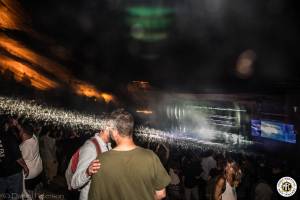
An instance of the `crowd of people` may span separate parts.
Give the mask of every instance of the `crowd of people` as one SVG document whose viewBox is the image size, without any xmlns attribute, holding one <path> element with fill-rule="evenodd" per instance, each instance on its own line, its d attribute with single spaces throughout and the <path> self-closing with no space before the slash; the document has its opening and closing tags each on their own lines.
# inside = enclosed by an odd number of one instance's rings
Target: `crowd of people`
<svg viewBox="0 0 300 200">
<path fill-rule="evenodd" d="M 0 120 L 0 128 L 1 126 L 0 138 L 0 199 L 14 199 L 23 198 L 31 199 L 33 195 L 29 192 L 34 192 L 39 190 L 43 187 L 47 187 L 53 182 L 54 178 L 63 174 L 74 151 L 82 145 L 88 137 L 88 134 L 80 135 L 75 131 L 70 128 L 59 126 L 50 125 L 46 123 L 27 119 L 25 117 L 6 115 L 1 115 Z"/>
<path fill-rule="evenodd" d="M 202 151 L 198 149 L 184 149 L 171 144 L 134 141 L 134 120 L 131 114 L 123 110 L 117 110 L 108 117 L 108 126 L 96 133 L 91 130 L 83 130 L 77 131 L 73 129 L 39 122 L 20 117 L 1 115 L 0 152 L 0 199 L 40 199 L 35 195 L 29 195 L 33 192 L 38 192 L 50 186 L 56 177 L 64 177 L 65 183 L 66 199 L 94 200 L 121 199 L 139 200 L 144 199 L 192 200 L 275 200 L 283 198 L 277 191 L 276 185 L 279 179 L 285 176 L 290 176 L 296 180 L 300 180 L 298 169 L 291 161 L 262 155 L 245 155 L 236 153 L 218 152 L 211 150 Z M 297 192 L 291 199 L 300 198 Z"/>
</svg>

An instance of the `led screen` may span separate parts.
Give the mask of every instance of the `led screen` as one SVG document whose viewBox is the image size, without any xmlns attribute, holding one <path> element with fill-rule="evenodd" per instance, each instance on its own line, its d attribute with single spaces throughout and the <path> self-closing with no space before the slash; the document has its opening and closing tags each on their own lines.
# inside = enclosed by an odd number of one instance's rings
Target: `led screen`
<svg viewBox="0 0 300 200">
<path fill-rule="evenodd" d="M 267 138 L 271 139 L 285 142 L 290 143 L 296 143 L 296 135 L 294 130 L 294 126 L 292 124 L 288 124 L 277 122 L 261 120 L 251 120 L 251 135 L 253 136 Z"/>
</svg>

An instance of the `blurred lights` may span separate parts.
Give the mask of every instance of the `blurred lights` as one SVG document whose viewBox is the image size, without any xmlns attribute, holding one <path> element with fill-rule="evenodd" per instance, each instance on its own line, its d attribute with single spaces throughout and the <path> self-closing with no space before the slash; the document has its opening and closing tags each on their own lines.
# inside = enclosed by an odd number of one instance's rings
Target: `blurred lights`
<svg viewBox="0 0 300 200">
<path fill-rule="evenodd" d="M 192 107 L 197 109 L 212 110 L 225 111 L 240 112 L 246 112 L 246 110 L 245 109 L 233 108 L 226 108 L 216 107 L 200 106 L 195 106 L 191 105 L 187 107 Z"/>
<path fill-rule="evenodd" d="M 25 31 L 29 30 L 27 26 L 26 28 L 25 22 L 29 21 L 28 20 L 26 16 L 23 12 L 19 4 L 18 5 L 18 1 L 8 0 L 0 0 L 0 29 L 22 30 Z"/>
<path fill-rule="evenodd" d="M 187 135 L 201 139 L 201 140 L 219 142 L 228 144 L 239 145 L 246 141 L 245 136 L 241 135 L 239 131 L 241 126 L 241 115 L 247 111 L 238 105 L 239 104 L 234 103 L 233 107 L 223 107 L 220 105 L 214 105 L 210 102 L 197 102 L 197 106 L 191 102 L 186 102 L 182 104 L 167 105 L 165 109 L 165 113 L 167 117 L 167 127 L 174 131 L 178 132 L 182 134 Z"/>
<path fill-rule="evenodd" d="M 126 21 L 131 29 L 130 33 L 131 37 L 137 40 L 145 42 L 154 42 L 163 40 L 168 37 L 168 30 L 172 23 L 173 22 L 172 15 L 174 11 L 172 8 L 161 6 L 152 6 L 134 6 L 127 8 L 127 14 Z"/>
<path fill-rule="evenodd" d="M 2 49 L 12 56 L 10 56 L 11 58 L 2 56 L 0 62 L 0 69 L 2 73 L 6 70 L 11 71 L 18 82 L 26 78 L 30 79 L 31 86 L 40 90 L 46 90 L 56 88 L 60 86 L 58 83 L 42 75 L 42 71 L 46 72 L 52 75 L 62 82 L 71 87 L 71 88 L 76 94 L 90 97 L 94 97 L 97 99 L 102 99 L 107 103 L 113 101 L 114 97 L 111 95 L 97 90 L 94 86 L 79 80 L 72 76 L 72 74 L 61 65 L 52 60 L 37 53 L 16 40 L 11 38 L 0 32 L 0 50 Z M 26 26 L 26 22 L 29 20 L 18 3 L 18 1 L 6 0 L 0 0 L 0 29 L 5 29 L 25 31 L 30 31 L 32 35 L 39 35 Z M 18 59 L 12 59 L 12 57 L 16 57 Z"/>
<path fill-rule="evenodd" d="M 62 80 L 68 81 L 70 79 L 71 75 L 72 74 L 69 74 L 67 70 L 63 69 L 63 67 L 62 66 L 43 56 L 26 47 L 19 42 L 11 38 L 10 38 L 3 34 L 0 34 L 0 47 L 7 51 L 8 52 L 12 55 L 29 62 L 38 66 L 47 72 L 52 74 Z"/>
<path fill-rule="evenodd" d="M 132 16 L 147 17 L 158 17 L 166 15 L 171 14 L 173 13 L 173 9 L 169 8 L 161 7 L 155 7 L 137 6 L 135 7 L 131 7 L 127 9 L 128 14 Z"/>
<path fill-rule="evenodd" d="M 35 88 L 41 90 L 47 90 L 56 88 L 60 85 L 59 84 L 47 78 L 36 71 L 29 66 L 20 62 L 14 60 L 10 58 L 3 56 L 0 55 L 0 71 L 3 73 L 7 70 L 11 71 L 14 75 L 15 80 L 19 82 L 20 82 L 26 79 L 30 80 L 30 84 Z"/>
<path fill-rule="evenodd" d="M 293 109 L 295 113 L 297 112 L 298 108 L 297 106 L 293 106 Z"/>
<path fill-rule="evenodd" d="M 266 134 L 279 134 L 279 132 L 278 128 L 274 125 L 269 124 L 265 124 L 265 125 L 261 127 L 261 131 Z"/>
<path fill-rule="evenodd" d="M 95 131 L 111 126 L 111 121 L 105 120 L 105 116 L 98 116 L 85 114 L 39 105 L 33 101 L 29 101 L 4 97 L 0 97 L 0 113 L 2 113 L 21 116 L 35 121 L 36 122 L 42 122 L 54 125 L 64 126 L 73 128 L 75 130 L 82 131 L 86 130 Z M 149 142 L 167 143 L 189 149 L 195 148 L 204 150 L 213 149 L 216 151 L 235 151 L 239 152 L 244 151 L 243 148 L 253 143 L 251 141 L 245 140 L 242 137 L 239 141 L 240 145 L 238 146 L 230 144 L 211 142 L 213 141 L 202 140 L 196 137 L 192 137 L 185 134 L 174 132 L 168 132 L 141 126 L 135 128 L 135 134 L 140 141 Z M 234 141 L 237 141 L 237 135 L 232 135 L 228 136 L 228 133 L 224 133 Z M 215 133 L 215 130 L 201 129 L 202 131 Z"/>
<path fill-rule="evenodd" d="M 36 122 L 44 122 L 49 123 L 53 125 L 60 125 L 68 127 L 71 127 L 75 129 L 83 130 L 88 129 L 99 130 L 107 126 L 108 121 L 103 120 L 103 116 L 98 118 L 94 115 L 81 114 L 81 113 L 69 111 L 64 110 L 40 105 L 35 103 L 34 101 L 30 101 L 19 99 L 3 97 L 0 96 L 0 112 L 2 113 L 21 116 L 35 121 Z"/>
<path fill-rule="evenodd" d="M 14 21 L 16 21 L 16 17 L 12 15 L 13 14 L 8 11 L 8 8 L 7 8 L 2 5 L 1 4 L 0 11 L 0 28 L 3 29 L 18 29 L 18 26 L 16 22 Z"/>
<path fill-rule="evenodd" d="M 49 59 L 36 53 L 28 48 L 27 48 L 17 41 L 10 38 L 3 34 L 0 34 L 0 47 L 4 49 L 12 55 L 35 65 L 35 67 L 38 67 L 45 71 L 49 73 L 60 80 L 60 81 L 64 82 L 70 86 L 76 94 L 85 96 L 90 97 L 94 97 L 98 99 L 103 99 L 107 103 L 113 100 L 113 96 L 99 91 L 93 86 L 85 82 L 78 80 L 72 76 L 72 74 L 64 68 L 64 67 Z M 28 65 L 26 68 L 27 74 L 32 81 L 33 86 L 38 89 L 47 89 L 54 88 L 58 87 L 58 84 L 54 84 L 53 85 L 54 81 L 52 81 L 52 87 L 45 87 L 37 86 L 36 77 L 31 75 L 34 70 Z M 39 79 L 49 83 L 50 83 L 50 80 L 46 81 L 42 79 L 43 75 L 36 72 L 34 74 L 38 75 Z M 18 64 L 18 66 L 24 66 L 23 64 Z M 23 67 L 19 69 L 21 70 L 25 69 Z M 16 68 L 13 72 L 14 73 L 16 72 Z M 10 68 L 6 67 L 11 70 L 12 66 Z M 31 72 L 28 72 L 30 68 Z M 18 61 L 13 61 L 16 63 Z M 4 62 L 1 63 L 4 65 Z M 4 68 L 4 66 L 1 67 Z"/>
<path fill-rule="evenodd" d="M 150 83 L 147 81 L 131 81 L 135 84 L 148 85 Z"/>
<path fill-rule="evenodd" d="M 239 78 L 246 79 L 250 77 L 253 73 L 254 69 L 253 68 L 253 63 L 254 63 L 256 59 L 256 55 L 254 51 L 252 50 L 246 50 L 240 55 L 237 61 L 236 68 L 236 73 Z"/>
<path fill-rule="evenodd" d="M 238 139 L 237 141 L 238 136 L 236 135 L 231 136 L 234 145 L 230 144 L 213 142 L 212 141 L 204 140 L 184 134 L 176 132 L 168 132 L 164 131 L 141 126 L 136 128 L 135 132 L 139 139 L 143 140 L 145 142 L 153 142 L 173 144 L 173 145 L 180 146 L 186 149 L 200 149 L 204 150 L 212 149 L 216 152 L 228 151 L 237 152 L 249 153 L 250 152 L 245 152 L 243 148 L 254 143 L 243 138 L 239 138 L 239 144 L 240 145 L 236 146 Z M 211 132 L 211 130 L 203 129 L 201 130 Z M 227 135 L 229 139 L 230 136 Z M 215 133 L 214 131 L 211 133 Z"/>
<path fill-rule="evenodd" d="M 71 83 L 72 87 L 76 94 L 89 97 L 93 97 L 99 100 L 99 99 L 103 99 L 106 103 L 108 103 L 114 100 L 114 98 L 112 95 L 98 91 L 95 87 L 91 85 L 84 82 L 78 81 L 74 81 L 72 82 Z"/>
<path fill-rule="evenodd" d="M 142 89 L 145 89 L 146 90 L 151 88 L 150 83 L 146 81 L 132 81 L 132 86 Z"/>
<path fill-rule="evenodd" d="M 153 114 L 153 111 L 149 110 L 138 110 L 135 112 L 139 113 L 146 114 L 146 115 Z"/>
<path fill-rule="evenodd" d="M 103 98 L 106 103 L 108 103 L 114 100 L 114 97 L 111 95 L 107 93 L 101 93 L 101 97 Z"/>
</svg>

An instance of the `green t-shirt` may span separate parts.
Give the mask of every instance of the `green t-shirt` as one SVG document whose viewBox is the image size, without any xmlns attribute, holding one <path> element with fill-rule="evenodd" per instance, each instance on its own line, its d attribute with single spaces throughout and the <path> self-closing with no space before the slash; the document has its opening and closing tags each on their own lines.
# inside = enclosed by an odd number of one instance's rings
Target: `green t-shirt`
<svg viewBox="0 0 300 200">
<path fill-rule="evenodd" d="M 98 159 L 100 160 L 101 166 L 99 172 L 93 175 L 89 192 L 89 200 L 154 200 L 154 195 L 156 190 L 160 190 L 166 187 L 170 182 L 170 178 L 164 167 L 162 165 L 158 157 L 150 150 L 139 147 L 129 151 L 120 151 L 112 150 L 99 155 Z"/>
</svg>

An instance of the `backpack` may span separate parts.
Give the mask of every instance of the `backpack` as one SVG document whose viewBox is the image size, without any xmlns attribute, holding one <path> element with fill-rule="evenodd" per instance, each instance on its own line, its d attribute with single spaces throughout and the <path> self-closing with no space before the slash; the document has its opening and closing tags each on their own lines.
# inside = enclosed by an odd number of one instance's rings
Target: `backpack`
<svg viewBox="0 0 300 200">
<path fill-rule="evenodd" d="M 80 155 L 80 147 L 72 156 L 69 163 L 67 170 L 66 168 L 65 176 L 67 183 L 69 191 L 74 189 L 71 187 L 71 181 L 73 176 L 77 169 Z M 97 157 L 100 153 L 101 155 L 101 149 L 99 144 L 96 138 L 95 137 L 90 139 L 96 148 L 97 153 Z"/>
</svg>

